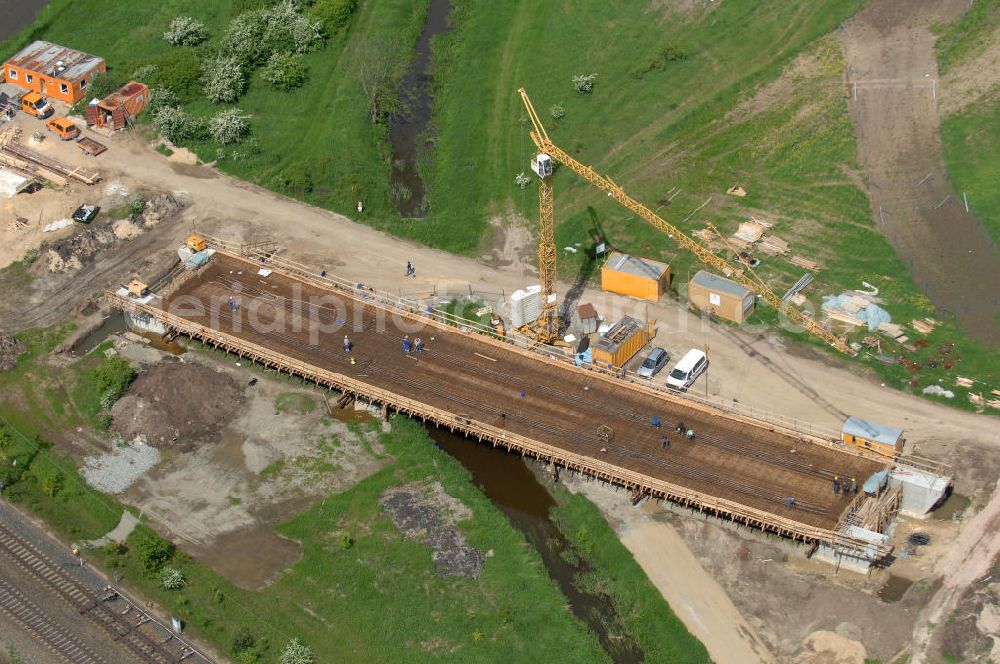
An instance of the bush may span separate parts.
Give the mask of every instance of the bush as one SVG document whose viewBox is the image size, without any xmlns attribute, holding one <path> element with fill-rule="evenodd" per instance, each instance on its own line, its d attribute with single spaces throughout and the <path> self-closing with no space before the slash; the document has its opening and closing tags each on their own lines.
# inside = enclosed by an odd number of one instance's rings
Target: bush
<svg viewBox="0 0 1000 664">
<path fill-rule="evenodd" d="M 54 498 L 60 493 L 64 486 L 65 480 L 65 476 L 61 471 L 57 470 L 48 475 L 43 479 L 42 488 L 44 494 L 50 498 Z"/>
<path fill-rule="evenodd" d="M 149 100 L 147 104 L 150 113 L 154 114 L 164 107 L 179 107 L 181 103 L 177 94 L 168 88 L 151 88 L 149 94 Z"/>
<path fill-rule="evenodd" d="M 158 71 L 158 66 L 151 64 L 146 64 L 135 69 L 130 76 L 131 80 L 147 83 L 154 74 Z"/>
<path fill-rule="evenodd" d="M 152 60 L 151 65 L 157 68 L 148 75 L 148 80 L 142 81 L 155 88 L 164 88 L 170 90 L 183 99 L 189 99 L 200 94 L 202 64 L 201 59 L 194 49 L 186 48 L 172 49 Z"/>
<path fill-rule="evenodd" d="M 208 99 L 215 103 L 233 103 L 244 93 L 247 84 L 246 77 L 242 66 L 236 57 L 220 57 L 209 62 L 204 71 L 204 91 Z"/>
<path fill-rule="evenodd" d="M 256 638 L 253 633 L 246 629 L 243 629 L 234 636 L 232 646 L 232 651 L 235 653 L 239 653 L 244 651 L 251 650 L 256 646 Z"/>
<path fill-rule="evenodd" d="M 298 638 L 293 638 L 286 646 L 282 652 L 280 658 L 281 664 L 312 664 L 314 661 L 314 656 L 312 650 L 301 643 Z"/>
<path fill-rule="evenodd" d="M 323 41 L 320 23 L 301 14 L 293 2 L 286 1 L 260 11 L 266 27 L 264 37 L 264 47 L 268 55 L 275 53 L 307 53 L 320 49 Z"/>
<path fill-rule="evenodd" d="M 155 532 L 146 529 L 136 530 L 134 547 L 139 561 L 148 574 L 156 574 L 172 559 L 175 549 L 174 545 L 158 536 Z"/>
<path fill-rule="evenodd" d="M 520 189 L 524 189 L 531 183 L 531 178 L 524 173 L 525 172 L 520 172 L 515 178 L 515 183 Z"/>
<path fill-rule="evenodd" d="M 167 31 L 163 33 L 163 38 L 170 43 L 176 46 L 193 46 L 204 42 L 208 37 L 208 32 L 203 23 L 188 16 L 178 16 L 172 20 Z"/>
<path fill-rule="evenodd" d="M 137 215 L 142 213 L 145 209 L 146 201 L 142 194 L 138 193 L 133 193 L 127 197 L 125 205 L 131 215 Z"/>
<path fill-rule="evenodd" d="M 306 71 L 300 56 L 291 54 L 273 53 L 268 59 L 267 63 L 262 71 L 262 78 L 271 84 L 275 89 L 285 91 L 302 86 L 306 78 Z"/>
<path fill-rule="evenodd" d="M 103 72 L 95 75 L 88 84 L 87 93 L 88 98 L 103 98 L 122 87 L 124 83 L 116 74 L 109 72 Z"/>
<path fill-rule="evenodd" d="M 556 104 L 550 107 L 550 114 L 553 119 L 558 120 L 563 118 L 566 114 L 565 108 L 561 105 Z"/>
<path fill-rule="evenodd" d="M 181 590 L 186 584 L 186 580 L 181 571 L 174 568 L 163 568 L 160 573 L 160 581 L 163 588 L 167 590 Z"/>
<path fill-rule="evenodd" d="M 343 30 L 349 25 L 352 15 L 356 11 L 358 4 L 357 0 L 318 0 L 308 11 L 309 16 L 321 23 L 327 34 L 335 34 Z"/>
<path fill-rule="evenodd" d="M 311 192 L 313 188 L 313 183 L 311 175 L 308 169 L 301 162 L 295 162 L 283 170 L 278 177 L 278 182 L 285 190 L 300 195 Z"/>
<path fill-rule="evenodd" d="M 664 70 L 670 63 L 682 61 L 687 59 L 687 53 L 672 44 L 665 44 L 660 47 L 652 58 L 644 65 L 632 72 L 632 77 L 636 79 L 642 79 L 647 73 L 657 70 Z"/>
<path fill-rule="evenodd" d="M 592 74 L 582 75 L 577 75 L 573 76 L 572 80 L 574 87 L 578 93 L 584 94 L 592 91 L 597 74 L 593 73 Z"/>
<path fill-rule="evenodd" d="M 94 370 L 94 375 L 98 388 L 102 393 L 120 396 L 124 393 L 136 373 L 126 360 L 118 356 L 113 356 L 105 359 L 103 363 Z"/>
<path fill-rule="evenodd" d="M 209 133 L 213 139 L 225 145 L 236 143 L 249 133 L 248 115 L 236 108 L 222 110 L 209 120 L 208 127 Z"/>
</svg>

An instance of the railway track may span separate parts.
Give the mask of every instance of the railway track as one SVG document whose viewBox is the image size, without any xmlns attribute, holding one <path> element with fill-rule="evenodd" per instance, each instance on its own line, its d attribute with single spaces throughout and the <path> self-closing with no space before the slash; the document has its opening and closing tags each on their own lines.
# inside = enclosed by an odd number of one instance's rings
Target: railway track
<svg viewBox="0 0 1000 664">
<path fill-rule="evenodd" d="M 16 588 L 0 578 L 0 612 L 4 613 L 33 638 L 41 643 L 57 657 L 70 664 L 106 664 L 106 660 L 78 642 L 66 629 L 50 619 L 49 615 Z"/>
<path fill-rule="evenodd" d="M 169 651 L 160 643 L 139 629 L 140 625 L 131 624 L 104 602 L 105 598 L 64 571 L 62 566 L 4 524 L 0 523 L 0 551 L 14 562 L 23 572 L 51 590 L 67 604 L 105 632 L 114 640 L 122 643 L 143 661 L 153 664 L 176 664 L 180 659 Z M 5 610 L 9 613 L 14 610 L 18 622 L 29 622 L 33 620 L 32 605 L 14 596 L 9 607 L 5 603 Z M 53 627 L 44 643 L 50 645 L 62 641 L 57 627 Z"/>
</svg>

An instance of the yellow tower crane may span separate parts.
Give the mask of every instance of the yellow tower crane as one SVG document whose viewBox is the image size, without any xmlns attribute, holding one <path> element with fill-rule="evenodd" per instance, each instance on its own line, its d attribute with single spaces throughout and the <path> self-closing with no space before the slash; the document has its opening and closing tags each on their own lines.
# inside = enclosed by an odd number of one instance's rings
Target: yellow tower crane
<svg viewBox="0 0 1000 664">
<path fill-rule="evenodd" d="M 552 317 L 539 321 L 555 321 L 557 329 L 556 306 L 550 296 L 554 293 L 555 279 L 554 209 L 551 181 L 553 159 L 563 164 L 631 212 L 670 237 L 680 247 L 692 252 L 701 262 L 753 291 L 788 318 L 839 351 L 851 355 L 855 354 L 841 338 L 823 327 L 809 315 L 788 303 L 768 288 L 764 282 L 748 267 L 738 267 L 716 254 L 709 248 L 689 236 L 628 195 L 617 183 L 578 161 L 551 141 L 523 86 L 518 90 L 533 126 L 530 134 L 538 153 L 532 162 L 532 168 L 540 178 L 540 217 L 541 233 L 539 249 L 539 269 L 542 276 L 543 309 Z M 538 340 L 543 341 L 541 335 L 535 335 Z"/>
</svg>

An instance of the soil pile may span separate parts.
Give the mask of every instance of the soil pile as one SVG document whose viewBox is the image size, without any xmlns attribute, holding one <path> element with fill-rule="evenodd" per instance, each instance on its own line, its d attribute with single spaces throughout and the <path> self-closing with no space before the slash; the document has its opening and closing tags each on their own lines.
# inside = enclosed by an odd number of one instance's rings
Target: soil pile
<svg viewBox="0 0 1000 664">
<path fill-rule="evenodd" d="M 464 536 L 454 525 L 457 520 L 470 517 L 471 513 L 465 506 L 447 494 L 438 482 L 426 487 L 411 486 L 389 489 L 380 496 L 379 503 L 401 533 L 408 539 L 414 539 L 432 549 L 432 559 L 437 569 L 436 576 L 442 577 L 453 576 L 479 577 L 484 559 L 484 552 L 466 544 Z"/>
<path fill-rule="evenodd" d="M 115 403 L 111 410 L 113 420 L 112 429 L 129 440 L 143 434 L 150 444 L 160 447 L 171 446 L 181 449 L 191 449 L 196 443 L 217 434 L 233 417 L 243 400 L 242 390 L 229 376 L 202 365 L 186 362 L 165 360 L 137 376 L 124 397 Z"/>
<path fill-rule="evenodd" d="M 13 336 L 0 336 L 0 372 L 10 371 L 15 367 L 19 356 L 25 352 L 24 346 Z"/>
</svg>

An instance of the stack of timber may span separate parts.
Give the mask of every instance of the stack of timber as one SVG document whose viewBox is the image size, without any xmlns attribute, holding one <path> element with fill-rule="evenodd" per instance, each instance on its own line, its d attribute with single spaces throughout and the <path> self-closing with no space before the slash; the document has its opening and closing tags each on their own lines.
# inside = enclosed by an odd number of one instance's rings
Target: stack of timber
<svg viewBox="0 0 1000 664">
<path fill-rule="evenodd" d="M 79 168 L 74 168 L 69 165 L 29 149 L 14 140 L 2 145 L 2 150 L 9 155 L 28 163 L 42 168 L 62 176 L 74 179 L 89 185 L 95 184 L 102 178 L 98 172 L 86 172 Z"/>
<path fill-rule="evenodd" d="M 771 235 L 762 238 L 757 248 L 761 251 L 770 255 L 783 255 L 788 253 L 790 249 L 788 243 L 784 240 L 777 236 Z"/>
<path fill-rule="evenodd" d="M 789 262 L 792 264 L 815 272 L 820 269 L 818 263 L 796 255 L 791 258 Z"/>
</svg>

